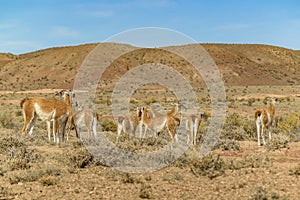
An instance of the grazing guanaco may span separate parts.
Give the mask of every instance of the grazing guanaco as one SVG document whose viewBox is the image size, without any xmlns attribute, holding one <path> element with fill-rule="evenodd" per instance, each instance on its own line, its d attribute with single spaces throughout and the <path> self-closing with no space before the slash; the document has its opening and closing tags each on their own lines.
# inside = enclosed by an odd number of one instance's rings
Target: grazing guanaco
<svg viewBox="0 0 300 200">
<path fill-rule="evenodd" d="M 193 114 L 188 116 L 186 122 L 186 129 L 188 132 L 188 137 L 187 144 L 193 143 L 191 144 L 196 145 L 198 130 L 199 127 L 204 116 L 204 113 L 202 112 L 201 111 L 200 115 L 195 115 Z"/>
<path fill-rule="evenodd" d="M 36 97 L 28 98 L 23 99 L 20 103 L 22 110 L 24 118 L 24 125 L 22 130 L 22 134 L 25 135 L 29 127 L 29 134 L 32 134 L 35 121 L 38 116 L 42 121 L 47 121 L 47 127 L 49 142 L 51 139 L 51 121 L 53 124 L 53 132 L 54 142 L 59 143 L 59 134 L 61 129 L 62 136 L 62 140 L 64 140 L 65 127 L 69 117 L 72 112 L 71 97 L 69 93 L 66 90 L 62 95 L 65 101 L 64 102 L 55 98 L 40 98 Z"/>
<path fill-rule="evenodd" d="M 255 119 L 257 131 L 258 144 L 259 146 L 261 145 L 260 141 L 260 137 L 262 137 L 263 145 L 266 145 L 264 131 L 265 133 L 265 129 L 267 129 L 270 141 L 272 138 L 271 133 L 271 129 L 273 124 L 275 112 L 275 103 L 279 102 L 277 98 L 269 98 L 267 99 L 269 102 L 269 106 L 268 108 L 264 108 L 258 109 L 255 111 Z"/>
<path fill-rule="evenodd" d="M 166 126 L 171 137 L 172 141 L 177 141 L 177 137 L 175 137 L 175 134 L 176 128 L 180 123 L 180 118 L 176 116 L 177 113 L 179 108 L 177 103 L 172 109 L 171 111 L 167 112 L 167 114 L 163 114 L 157 111 L 153 110 L 149 108 L 142 107 L 141 112 L 141 125 L 145 125 L 144 135 L 144 137 L 148 129 L 151 130 L 155 137 L 157 137 L 158 133 Z"/>
<path fill-rule="evenodd" d="M 118 126 L 117 132 L 118 136 L 117 134 L 116 144 L 117 143 L 119 142 L 119 138 L 122 132 L 126 133 L 128 136 L 129 139 L 129 134 L 131 134 L 135 135 L 136 133 L 137 128 L 139 125 L 141 118 L 141 113 L 142 115 L 141 108 L 137 107 L 136 111 L 136 115 L 134 116 L 120 116 L 117 118 L 117 122 Z"/>
<path fill-rule="evenodd" d="M 75 129 L 76 135 L 79 139 L 81 135 L 81 130 L 83 127 L 87 127 L 86 128 L 90 137 L 96 138 L 97 134 L 96 127 L 97 129 L 97 122 L 100 118 L 100 116 L 97 112 L 90 110 L 78 110 L 80 111 L 76 111 L 72 116 L 71 122 Z M 67 140 L 68 138 L 68 133 L 67 135 Z"/>
</svg>

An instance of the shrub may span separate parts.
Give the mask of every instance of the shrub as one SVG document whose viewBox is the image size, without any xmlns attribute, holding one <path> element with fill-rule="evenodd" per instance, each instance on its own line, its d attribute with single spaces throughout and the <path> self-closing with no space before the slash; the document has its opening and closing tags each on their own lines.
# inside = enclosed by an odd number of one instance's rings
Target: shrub
<svg viewBox="0 0 300 200">
<path fill-rule="evenodd" d="M 117 127 L 116 123 L 112 120 L 103 120 L 101 123 L 102 131 L 108 131 L 115 132 L 117 131 Z"/>
<path fill-rule="evenodd" d="M 57 185 L 58 181 L 59 181 L 58 177 L 57 177 L 50 175 L 48 176 L 44 176 L 38 179 L 39 182 L 44 186 Z"/>
<path fill-rule="evenodd" d="M 225 174 L 226 165 L 224 161 L 220 157 L 219 155 L 211 155 L 211 154 L 205 157 L 200 160 L 196 159 L 193 160 L 191 164 L 191 170 L 194 175 L 198 177 L 201 176 L 206 176 L 212 179 Z"/>
<path fill-rule="evenodd" d="M 14 129 L 15 126 L 14 121 L 14 120 L 16 116 L 14 115 L 15 113 L 8 111 L 4 112 L 1 112 L 0 117 L 0 127 L 8 129 Z"/>
<path fill-rule="evenodd" d="M 11 173 L 8 177 L 9 181 L 11 184 L 15 184 L 19 182 L 33 182 L 42 179 L 41 181 L 43 182 L 43 178 L 45 180 L 46 178 L 44 177 L 54 176 L 52 177 L 56 176 L 56 177 L 61 175 L 61 173 L 60 169 L 51 169 L 47 168 L 45 169 L 29 170 L 13 173 Z"/>
<path fill-rule="evenodd" d="M 257 189 L 254 194 L 253 193 L 249 199 L 250 200 L 267 200 L 268 198 L 267 192 L 265 188 L 260 187 L 258 188 Z"/>
<path fill-rule="evenodd" d="M 88 151 L 85 147 L 81 147 L 83 148 L 69 150 L 66 154 L 65 160 L 67 163 L 69 165 L 74 168 L 84 168 L 88 166 L 92 163 L 93 159 L 93 157 Z"/>
<path fill-rule="evenodd" d="M 298 177 L 300 174 L 300 163 L 293 169 L 291 169 L 289 175 L 294 175 Z"/>
<path fill-rule="evenodd" d="M 131 184 L 139 181 L 135 179 L 131 174 L 127 173 L 122 173 L 121 178 L 122 183 L 131 183 Z"/>
<path fill-rule="evenodd" d="M 283 148 L 287 148 L 288 146 L 289 138 L 287 136 L 280 134 L 278 134 L 274 135 L 273 133 L 272 139 L 268 141 L 267 145 L 266 146 L 267 149 L 270 150 L 277 150 Z"/>
<path fill-rule="evenodd" d="M 219 140 L 217 145 L 213 148 L 215 149 L 219 149 L 223 151 L 230 150 L 240 150 L 240 145 L 234 140 L 230 140 L 227 139 L 223 140 Z"/>
<path fill-rule="evenodd" d="M 155 98 L 154 97 L 150 97 L 152 98 L 149 98 L 143 102 L 147 105 L 151 105 L 149 104 L 156 103 L 157 102 Z"/>
<path fill-rule="evenodd" d="M 274 200 L 280 200 L 280 199 L 284 200 L 289 199 L 285 196 L 280 196 L 278 193 L 274 192 L 273 191 L 270 195 L 268 192 L 265 188 L 261 187 L 258 187 L 254 193 L 247 199 L 252 200 L 269 200 L 267 199 Z"/>
<path fill-rule="evenodd" d="M 284 135 L 289 137 L 291 139 L 297 135 L 299 131 L 300 123 L 300 115 L 294 112 L 284 118 L 280 121 L 278 123 L 276 128 L 277 132 L 278 132 Z"/>
<path fill-rule="evenodd" d="M 3 158 L 2 162 L 1 162 L 3 166 L 2 171 L 6 166 L 7 170 L 27 169 L 31 167 L 31 163 L 33 163 L 37 162 L 41 160 L 41 155 L 36 152 L 35 150 L 31 149 L 29 149 L 25 143 L 19 138 L 11 136 L 10 137 L 6 137 L 1 139 L 0 142 L 0 153 L 4 155 Z"/>
<path fill-rule="evenodd" d="M 249 98 L 247 101 L 247 105 L 250 106 L 254 105 L 252 104 L 257 100 L 254 98 Z"/>
<path fill-rule="evenodd" d="M 244 140 L 248 140 L 252 138 L 253 138 L 253 134 L 255 131 L 255 129 L 254 122 L 252 121 L 242 119 L 237 113 L 233 113 L 227 117 L 225 123 L 221 136 L 222 139 L 239 140 L 239 141 Z"/>
<path fill-rule="evenodd" d="M 142 182 L 141 187 L 139 193 L 139 197 L 145 199 L 150 199 L 152 195 L 151 196 L 152 190 L 152 189 L 150 185 L 147 185 L 143 183 Z"/>
<path fill-rule="evenodd" d="M 270 167 L 272 164 L 267 156 L 249 156 L 245 158 L 240 160 L 234 161 L 230 161 L 230 163 L 227 163 L 228 169 L 234 170 L 238 170 L 244 168 L 255 168 L 266 167 Z"/>
</svg>

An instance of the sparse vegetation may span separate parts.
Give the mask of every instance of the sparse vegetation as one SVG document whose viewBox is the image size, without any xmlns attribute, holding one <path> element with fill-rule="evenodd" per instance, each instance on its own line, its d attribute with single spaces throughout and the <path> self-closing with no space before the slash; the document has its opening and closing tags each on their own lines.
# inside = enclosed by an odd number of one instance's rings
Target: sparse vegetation
<svg viewBox="0 0 300 200">
<path fill-rule="evenodd" d="M 221 134 L 221 138 L 225 139 L 236 140 L 240 140 L 238 141 L 245 140 L 250 140 L 254 138 L 253 134 L 255 131 L 254 121 L 250 121 L 246 119 L 242 119 L 241 116 L 236 113 L 233 113 L 226 117 L 226 121 L 224 127 L 224 128 Z"/>
<path fill-rule="evenodd" d="M 139 193 L 139 197 L 145 199 L 150 199 L 152 197 L 151 192 L 152 194 L 152 189 L 150 185 L 145 184 L 141 184 L 141 187 Z"/>
<path fill-rule="evenodd" d="M 108 131 L 115 132 L 117 131 L 117 127 L 116 123 L 112 120 L 108 120 L 110 119 L 101 121 L 102 132 L 103 131 Z"/>
<path fill-rule="evenodd" d="M 126 198 L 130 199 L 139 198 L 152 199 L 167 198 L 171 199 L 182 198 L 193 199 L 198 198 L 217 199 L 221 197 L 227 199 L 296 199 L 300 171 L 298 154 L 300 137 L 299 131 L 300 123 L 299 106 L 300 98 L 294 95 L 299 92 L 299 73 L 296 69 L 299 57 L 295 56 L 292 50 L 286 50 L 293 54 L 285 65 L 291 70 L 286 70 L 278 60 L 274 61 L 264 54 L 251 56 L 251 51 L 245 51 L 237 45 L 205 45 L 218 65 L 229 70 L 221 72 L 226 84 L 227 105 L 226 121 L 218 143 L 208 156 L 200 160 L 199 152 L 211 121 L 209 114 L 201 125 L 197 145 L 188 148 L 182 156 L 169 166 L 146 174 L 123 173 L 102 165 L 87 150 L 82 142 L 71 135 L 70 140 L 58 146 L 48 142 L 44 123 L 37 120 L 33 135 L 19 136 L 23 118 L 18 102 L 26 96 L 52 96 L 41 91 L 30 94 L 21 93 L 17 91 L 51 88 L 65 88 L 72 87 L 77 70 L 84 58 L 96 45 L 92 44 L 72 49 L 64 48 L 51 49 L 18 56 L 18 60 L 14 59 L 0 68 L 3 77 L 0 82 L 3 91 L 14 92 L 1 94 L 0 133 L 0 199 L 38 199 L 59 197 L 65 199 L 72 198 L 77 199 Z M 112 105 L 111 96 L 116 80 L 133 67 L 149 62 L 155 62 L 154 58 L 158 54 L 160 63 L 172 66 L 186 77 L 194 89 L 200 110 L 210 114 L 211 100 L 202 78 L 195 77 L 189 63 L 175 55 L 165 54 L 161 51 L 156 52 L 143 49 L 122 56 L 112 63 L 99 82 L 99 87 L 92 102 L 101 115 L 111 115 L 110 110 Z M 273 130 L 273 139 L 267 142 L 267 146 L 257 146 L 253 110 L 263 105 L 270 94 L 282 95 L 276 114 L 279 118 L 277 125 Z M 141 139 L 132 135 L 129 138 L 123 135 L 120 143 L 116 147 L 134 153 L 151 153 L 170 144 L 169 135 L 163 131 L 156 139 L 149 134 L 147 138 Z M 135 91 L 130 100 L 130 108 L 158 103 L 165 106 L 177 99 L 168 89 L 154 85 L 149 85 Z M 113 143 L 116 138 L 116 123 L 112 120 L 102 119 L 100 123 L 106 137 Z M 257 78 L 263 73 L 270 73 L 270 77 L 263 79 Z M 48 72 L 55 65 L 55 69 L 61 69 L 58 73 Z M 156 158 L 162 162 L 169 162 L 168 158 Z M 246 85 L 255 79 L 255 86 Z M 68 55 L 73 59 L 65 59 L 63 55 Z M 267 84 L 267 86 L 257 86 L 257 84 Z M 227 56 L 228 49 L 232 58 Z M 232 69 L 236 70 L 237 74 L 233 74 Z M 260 187 L 262 179 L 264 187 Z M 257 46 L 250 47 L 259 50 Z M 275 86 L 278 82 L 282 86 Z M 99 147 L 93 144 L 95 149 Z"/>
<path fill-rule="evenodd" d="M 212 179 L 222 175 L 225 175 L 226 165 L 225 161 L 218 155 L 209 155 L 199 160 L 200 159 L 195 159 L 190 163 L 191 167 L 191 170 L 194 175 L 198 177 L 201 176 L 206 176 Z"/>
<path fill-rule="evenodd" d="M 288 200 L 288 198 L 284 195 L 285 196 L 280 196 L 278 193 L 274 192 L 273 192 L 270 194 L 266 189 L 262 187 L 258 187 L 254 193 L 247 199 L 250 200 Z"/>
</svg>

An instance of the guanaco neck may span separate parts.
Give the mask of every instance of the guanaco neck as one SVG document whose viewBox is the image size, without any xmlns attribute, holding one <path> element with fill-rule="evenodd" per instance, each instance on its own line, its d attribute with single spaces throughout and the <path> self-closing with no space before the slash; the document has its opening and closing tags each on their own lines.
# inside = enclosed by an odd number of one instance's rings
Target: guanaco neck
<svg viewBox="0 0 300 200">
<path fill-rule="evenodd" d="M 273 116 L 275 115 L 275 106 L 274 102 L 270 102 L 269 106 L 269 110 L 272 117 Z"/>
<path fill-rule="evenodd" d="M 64 100 L 67 105 L 71 105 L 71 100 L 69 95 L 65 95 L 64 98 Z"/>
<path fill-rule="evenodd" d="M 170 112 L 169 110 L 168 114 L 167 112 L 168 116 L 173 116 L 177 114 L 179 109 L 179 107 L 177 103 L 175 106 L 174 104 L 174 106 Z"/>
<path fill-rule="evenodd" d="M 142 122 L 148 124 L 150 121 L 149 114 L 149 110 L 145 109 L 143 111 L 142 109 L 141 118 Z"/>
</svg>

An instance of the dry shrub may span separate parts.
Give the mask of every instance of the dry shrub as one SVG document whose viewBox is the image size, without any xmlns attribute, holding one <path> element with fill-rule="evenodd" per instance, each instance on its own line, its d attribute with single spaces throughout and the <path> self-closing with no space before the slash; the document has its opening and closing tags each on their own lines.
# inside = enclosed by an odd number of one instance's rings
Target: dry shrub
<svg viewBox="0 0 300 200">
<path fill-rule="evenodd" d="M 124 173 L 121 177 L 121 182 L 124 183 L 131 183 L 131 184 L 135 182 L 135 179 L 128 173 Z"/>
<path fill-rule="evenodd" d="M 143 102 L 147 105 L 149 105 L 157 102 L 155 98 L 153 97 L 147 99 Z"/>
<path fill-rule="evenodd" d="M 116 132 L 117 130 L 117 126 L 115 122 L 115 121 L 108 119 L 101 121 L 101 124 L 100 122 L 102 129 L 102 131 L 107 131 Z"/>
<path fill-rule="evenodd" d="M 142 183 L 141 180 L 138 179 L 131 174 L 129 173 L 121 173 L 121 177 L 120 179 L 122 183 L 131 183 L 129 184 L 138 183 Z"/>
<path fill-rule="evenodd" d="M 272 139 L 268 141 L 268 142 L 265 147 L 268 149 L 266 150 L 278 150 L 284 148 L 288 148 L 288 146 L 289 138 L 287 136 L 280 134 L 278 134 L 274 135 L 273 133 Z"/>
<path fill-rule="evenodd" d="M 47 168 L 45 169 L 26 170 L 25 171 L 17 172 L 10 173 L 8 176 L 9 182 L 12 184 L 16 184 L 20 182 L 33 182 L 42 179 L 42 182 L 44 178 L 49 176 L 53 176 L 57 177 L 61 175 L 61 170 L 59 169 L 51 168 Z"/>
<path fill-rule="evenodd" d="M 287 200 L 288 198 L 284 195 L 285 196 L 280 196 L 278 193 L 274 192 L 273 191 L 270 195 L 268 192 L 265 188 L 261 187 L 258 187 L 254 193 L 247 199 L 250 200 Z"/>
<path fill-rule="evenodd" d="M 255 130 L 254 122 L 246 119 L 242 119 L 237 113 L 232 113 L 234 114 L 230 114 L 226 119 L 224 127 L 221 134 L 221 138 L 224 139 L 236 140 L 241 141 L 245 140 L 254 139 L 253 134 Z"/>
<path fill-rule="evenodd" d="M 239 151 L 240 149 L 240 145 L 234 140 L 224 139 L 226 140 L 219 140 L 217 145 L 214 146 L 214 149 L 219 149 L 223 151 L 230 150 Z"/>
<path fill-rule="evenodd" d="M 185 153 L 176 160 L 172 165 L 172 166 L 177 167 L 182 169 L 190 165 L 193 159 L 193 158 L 190 157 L 186 151 Z"/>
<path fill-rule="evenodd" d="M 229 163 L 227 163 L 228 169 L 234 170 L 238 170 L 244 168 L 257 168 L 266 167 L 270 167 L 272 164 L 267 156 L 262 156 L 262 155 L 260 156 L 249 156 L 243 159 L 235 161 L 229 161 Z"/>
<path fill-rule="evenodd" d="M 198 177 L 201 176 L 206 176 L 212 179 L 222 175 L 225 175 L 226 165 L 226 164 L 222 158 L 218 155 L 211 155 L 211 154 L 205 157 L 200 160 L 198 159 L 194 159 L 191 163 L 191 170 L 194 175 Z"/>
<path fill-rule="evenodd" d="M 267 200 L 268 198 L 267 192 L 265 188 L 259 187 L 255 192 L 255 193 L 250 196 L 249 200 Z"/>
<path fill-rule="evenodd" d="M 139 193 L 139 197 L 144 199 L 148 199 L 152 198 L 152 190 L 151 186 L 143 183 L 142 182 L 141 187 Z"/>
<path fill-rule="evenodd" d="M 0 199 L 13 199 L 15 194 L 10 191 L 7 187 L 0 186 Z"/>
<path fill-rule="evenodd" d="M 273 131 L 288 137 L 291 141 L 295 141 L 296 138 L 300 138 L 299 136 L 300 118 L 300 114 L 294 112 L 289 115 L 285 117 L 280 121 L 279 121 L 275 130 Z"/>
<path fill-rule="evenodd" d="M 14 119 L 16 118 L 15 113 L 11 111 L 5 111 L 0 113 L 0 127 L 8 129 L 14 129 L 16 125 L 15 125 L 14 121 L 15 121 Z"/>
<path fill-rule="evenodd" d="M 2 167 L 1 165 L 2 172 L 20 169 L 26 169 L 30 168 L 32 163 L 40 162 L 42 158 L 40 154 L 38 154 L 35 150 L 31 149 L 29 149 L 27 145 L 17 136 L 18 137 L 12 136 L 8 136 L 10 137 L 1 138 L 0 141 L 0 152 L 3 156 L 2 155 L 1 161 Z"/>
<path fill-rule="evenodd" d="M 68 165 L 74 168 L 84 168 L 92 164 L 93 160 L 93 157 L 88 151 L 85 147 L 82 147 L 78 149 L 74 149 L 68 150 L 64 157 L 65 163 L 66 161 Z"/>
<path fill-rule="evenodd" d="M 300 162 L 295 168 L 290 170 L 289 173 L 290 175 L 294 175 L 298 177 L 300 174 Z"/>
<path fill-rule="evenodd" d="M 39 179 L 38 181 L 44 186 L 46 186 L 57 185 L 59 181 L 59 178 L 57 176 L 47 175 L 49 176 L 44 176 L 40 178 Z"/>
</svg>

